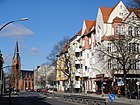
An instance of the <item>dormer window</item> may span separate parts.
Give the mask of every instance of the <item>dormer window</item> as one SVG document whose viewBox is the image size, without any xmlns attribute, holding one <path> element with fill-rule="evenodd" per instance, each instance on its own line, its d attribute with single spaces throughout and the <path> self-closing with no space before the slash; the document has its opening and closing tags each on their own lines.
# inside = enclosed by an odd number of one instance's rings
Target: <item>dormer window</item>
<svg viewBox="0 0 140 105">
<path fill-rule="evenodd" d="M 120 5 L 120 9 L 122 9 L 122 5 Z"/>
<path fill-rule="evenodd" d="M 136 17 L 132 16 L 132 20 L 136 19 L 134 18 Z"/>
<path fill-rule="evenodd" d="M 124 35 L 124 29 L 123 25 L 118 25 L 116 28 L 116 34 L 123 35 Z"/>
<path fill-rule="evenodd" d="M 121 16 L 124 14 L 121 12 L 118 14 Z"/>
</svg>

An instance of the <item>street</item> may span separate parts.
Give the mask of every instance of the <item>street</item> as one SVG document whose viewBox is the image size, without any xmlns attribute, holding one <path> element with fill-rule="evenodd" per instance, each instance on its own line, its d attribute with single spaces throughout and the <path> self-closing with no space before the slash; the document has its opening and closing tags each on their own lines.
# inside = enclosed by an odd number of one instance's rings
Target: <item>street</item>
<svg viewBox="0 0 140 105">
<path fill-rule="evenodd" d="M 9 97 L 10 96 L 6 95 L 2 97 L 0 97 L 0 105 L 86 105 L 86 104 L 77 103 L 69 101 L 64 101 L 62 98 L 58 97 L 53 98 L 49 96 L 47 97 L 41 93 L 39 92 L 20 92 L 20 94 L 18 95 L 12 95 L 12 100 L 11 104 L 9 104 Z M 117 98 L 113 101 L 115 102 L 110 103 L 112 102 L 107 102 L 107 105 L 140 105 L 140 100 L 138 100 L 132 99 L 130 103 L 130 100 L 123 97 L 119 98 Z M 101 105 L 105 105 L 102 103 L 98 104 Z M 106 100 L 108 100 L 107 98 L 106 96 Z M 65 93 L 60 93 L 63 94 Z"/>
<path fill-rule="evenodd" d="M 81 104 L 66 102 L 64 101 L 60 98 L 55 98 L 47 97 L 49 98 L 45 97 L 44 96 L 44 95 L 39 94 L 41 93 L 31 92 L 21 92 L 16 98 L 15 96 L 14 102 L 15 104 L 13 105 L 79 105 Z"/>
</svg>

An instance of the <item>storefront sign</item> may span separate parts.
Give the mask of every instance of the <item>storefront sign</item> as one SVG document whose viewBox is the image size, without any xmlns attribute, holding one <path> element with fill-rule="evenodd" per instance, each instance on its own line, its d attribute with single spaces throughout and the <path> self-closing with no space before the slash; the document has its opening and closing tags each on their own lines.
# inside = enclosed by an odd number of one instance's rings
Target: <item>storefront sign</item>
<svg viewBox="0 0 140 105">
<path fill-rule="evenodd" d="M 118 86 L 123 86 L 124 84 L 124 82 L 123 81 L 119 81 L 118 83 L 117 81 Z"/>
</svg>

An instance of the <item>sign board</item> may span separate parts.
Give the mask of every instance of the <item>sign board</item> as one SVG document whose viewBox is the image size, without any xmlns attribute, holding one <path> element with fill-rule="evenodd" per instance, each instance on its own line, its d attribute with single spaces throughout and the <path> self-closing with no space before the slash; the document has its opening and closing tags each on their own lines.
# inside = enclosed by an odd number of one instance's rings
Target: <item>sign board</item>
<svg viewBox="0 0 140 105">
<path fill-rule="evenodd" d="M 118 86 L 120 86 L 124 85 L 124 82 L 123 81 L 119 81 L 118 83 L 117 81 Z"/>
<path fill-rule="evenodd" d="M 109 94 L 109 98 L 108 96 L 109 101 L 111 101 L 111 102 L 115 100 L 115 95 L 113 94 Z"/>
</svg>

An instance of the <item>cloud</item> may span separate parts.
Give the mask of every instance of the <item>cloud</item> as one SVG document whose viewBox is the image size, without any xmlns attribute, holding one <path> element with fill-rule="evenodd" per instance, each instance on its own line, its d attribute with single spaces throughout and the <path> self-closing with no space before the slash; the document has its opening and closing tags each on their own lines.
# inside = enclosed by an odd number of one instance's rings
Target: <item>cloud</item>
<svg viewBox="0 0 140 105">
<path fill-rule="evenodd" d="M 34 47 L 31 48 L 31 53 L 34 54 L 35 54 L 39 53 L 39 49 Z"/>
<path fill-rule="evenodd" d="M 33 33 L 31 30 L 22 25 L 16 24 L 10 24 L 8 25 L 1 30 L 0 35 L 1 36 L 7 36 L 11 37 L 12 36 L 16 36 L 20 37 L 23 36 L 32 35 Z"/>
</svg>

